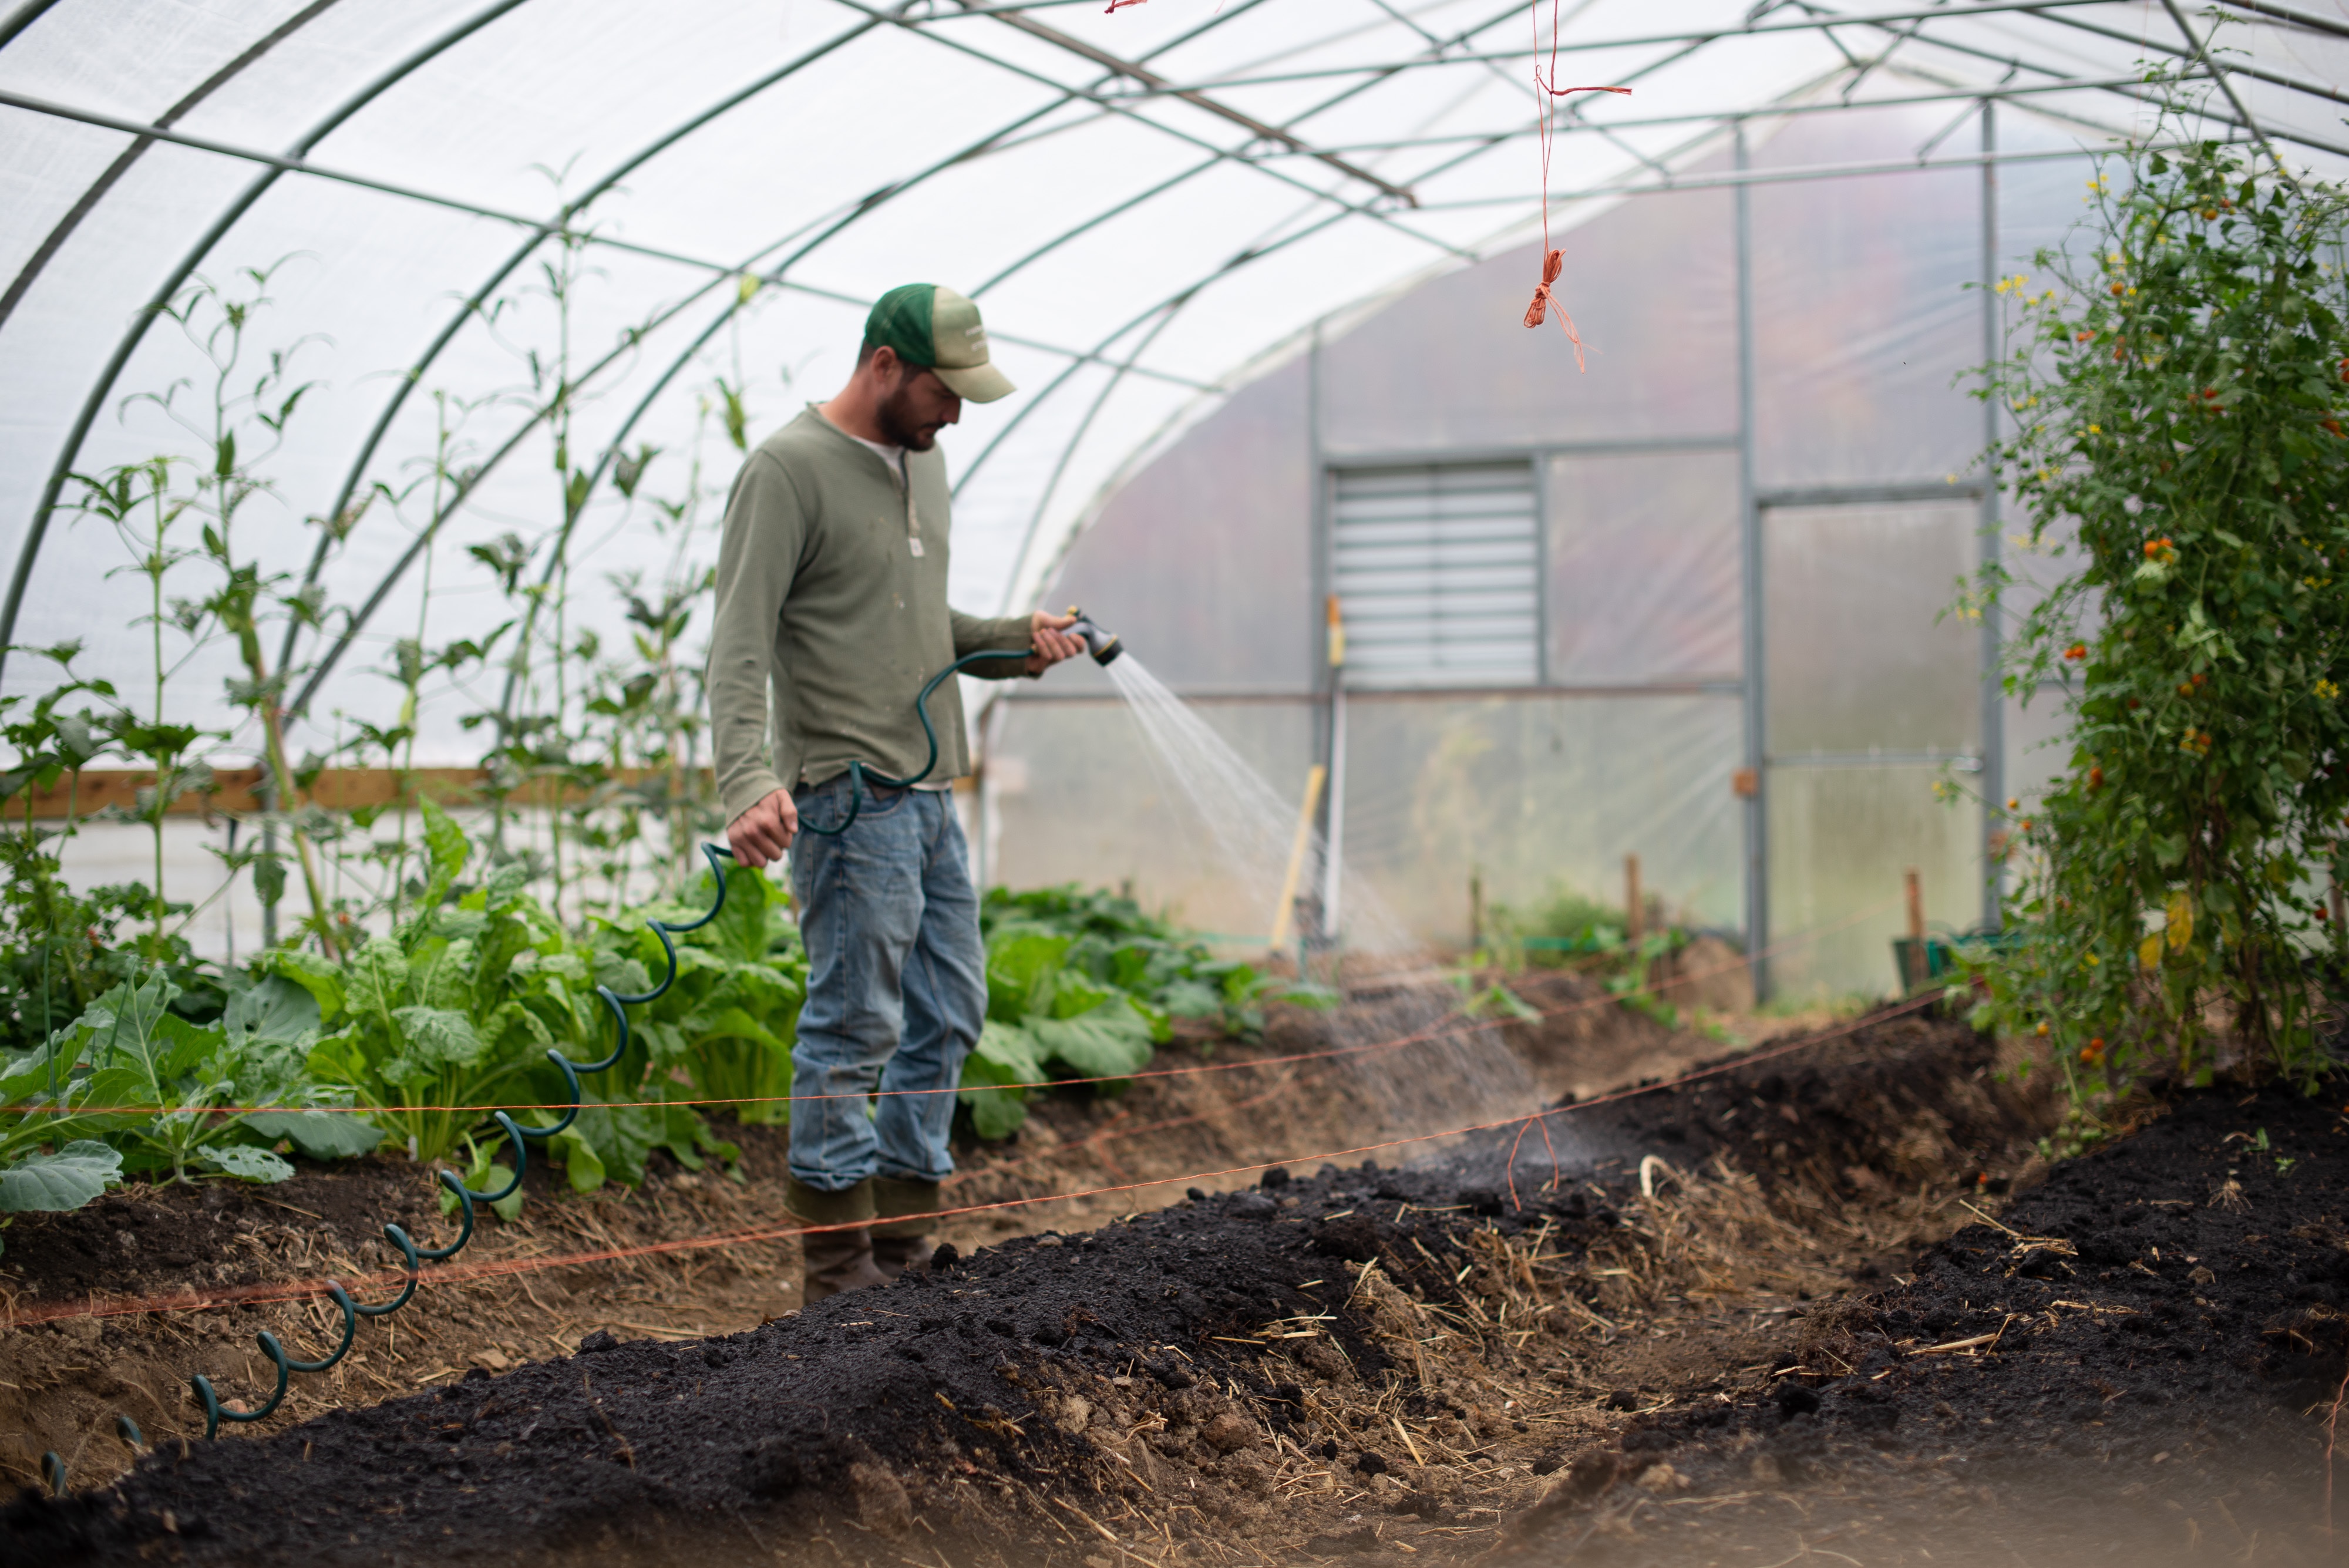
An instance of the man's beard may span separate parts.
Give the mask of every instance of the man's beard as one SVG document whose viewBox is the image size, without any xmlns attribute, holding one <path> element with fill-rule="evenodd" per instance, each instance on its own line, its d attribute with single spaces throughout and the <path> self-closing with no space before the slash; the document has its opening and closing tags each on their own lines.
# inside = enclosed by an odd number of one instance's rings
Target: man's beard
<svg viewBox="0 0 2349 1568">
<path fill-rule="evenodd" d="M 908 374 L 900 380 L 897 386 L 877 409 L 876 417 L 886 443 L 902 447 L 911 452 L 925 452 L 934 448 L 937 425 L 925 426 L 917 422 L 912 409 L 912 375 Z"/>
</svg>

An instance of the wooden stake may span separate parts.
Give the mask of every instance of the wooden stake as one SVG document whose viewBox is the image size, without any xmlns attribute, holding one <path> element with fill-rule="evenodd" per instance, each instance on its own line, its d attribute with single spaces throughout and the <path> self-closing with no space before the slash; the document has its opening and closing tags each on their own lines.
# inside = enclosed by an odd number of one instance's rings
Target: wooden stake
<svg viewBox="0 0 2349 1568">
<path fill-rule="evenodd" d="M 1640 858 L 1636 853 L 1624 856 L 1626 928 L 1626 942 L 1635 948 L 1642 941 L 1644 935 L 1644 912 Z"/>
<path fill-rule="evenodd" d="M 1278 904 L 1268 945 L 1277 951 L 1287 944 L 1292 925 L 1294 902 L 1310 840 L 1314 817 L 1328 774 L 1326 766 L 1316 763 L 1309 770 L 1287 869 Z"/>
<path fill-rule="evenodd" d="M 1470 912 L 1469 948 L 1472 953 L 1482 948 L 1484 902 L 1480 869 L 1472 871 L 1469 885 Z"/>
<path fill-rule="evenodd" d="M 1930 975 L 1930 958 L 1927 950 L 1920 875 L 1917 867 L 1909 867 L 1903 873 L 1909 939 L 1900 977 L 1904 992 L 1912 991 L 1924 984 Z"/>
</svg>

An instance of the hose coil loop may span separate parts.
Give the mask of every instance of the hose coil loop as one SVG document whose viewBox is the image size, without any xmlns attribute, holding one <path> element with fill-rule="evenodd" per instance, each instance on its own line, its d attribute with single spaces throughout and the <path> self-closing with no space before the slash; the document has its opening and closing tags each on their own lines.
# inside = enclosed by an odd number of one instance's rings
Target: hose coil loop
<svg viewBox="0 0 2349 1568">
<path fill-rule="evenodd" d="M 605 984 L 595 988 L 613 1017 L 616 1033 L 612 1050 L 598 1062 L 578 1063 L 550 1047 L 544 1054 L 563 1075 L 570 1104 L 557 1122 L 543 1127 L 523 1127 L 504 1111 L 492 1113 L 513 1161 L 511 1179 L 494 1192 L 472 1190 L 451 1171 L 438 1172 L 439 1184 L 454 1197 L 461 1218 L 457 1240 L 440 1248 L 419 1247 L 399 1224 L 386 1223 L 383 1233 L 404 1258 L 404 1283 L 393 1300 L 373 1306 L 357 1303 L 338 1281 L 327 1281 L 325 1293 L 342 1314 L 341 1337 L 332 1354 L 309 1361 L 294 1358 L 272 1332 L 258 1331 L 254 1340 L 275 1369 L 274 1389 L 258 1407 L 237 1409 L 224 1405 L 209 1377 L 191 1374 L 189 1383 L 205 1415 L 205 1438 L 216 1438 L 221 1422 L 257 1422 L 274 1413 L 285 1398 L 292 1373 L 321 1373 L 335 1367 L 352 1348 L 357 1319 L 386 1316 L 407 1304 L 419 1288 L 421 1262 L 445 1261 L 462 1251 L 475 1234 L 475 1203 L 495 1203 L 517 1190 L 526 1171 L 528 1139 L 549 1139 L 573 1126 L 584 1106 L 580 1075 L 606 1071 L 618 1063 L 633 1040 L 627 1008 L 654 1002 L 670 990 L 678 971 L 674 937 L 705 928 L 722 912 L 727 894 L 726 865 L 733 857 L 727 846 L 705 844 L 702 847 L 716 886 L 713 902 L 706 912 L 689 922 L 646 921 L 663 949 L 667 971 L 658 983 L 642 993 L 622 993 Z M 68 1491 L 67 1466 L 53 1449 L 42 1454 L 42 1470 L 54 1496 Z M 116 1434 L 138 1454 L 147 1446 L 140 1428 L 128 1416 L 117 1414 Z M 923 700 L 958 663 L 934 679 L 922 693 Z M 931 732 L 932 766 L 937 744 Z"/>
</svg>

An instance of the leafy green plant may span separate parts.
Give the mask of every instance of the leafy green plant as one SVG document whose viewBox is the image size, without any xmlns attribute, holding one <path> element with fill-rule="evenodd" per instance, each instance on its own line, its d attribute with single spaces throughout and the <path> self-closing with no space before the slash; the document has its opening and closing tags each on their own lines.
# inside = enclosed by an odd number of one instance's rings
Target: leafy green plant
<svg viewBox="0 0 2349 1568">
<path fill-rule="evenodd" d="M 1637 942 L 1630 940 L 1626 912 L 1561 886 L 1544 903 L 1526 911 L 1497 904 L 1490 909 L 1489 952 L 1500 968 L 1511 971 L 1530 967 L 1568 967 L 1596 976 L 1621 1005 L 1673 1030 L 1683 1023 L 1678 1008 L 1654 994 L 1649 983 L 1657 963 L 1689 945 L 1694 934 L 1682 926 L 1661 919 L 1661 908 L 1651 904 L 1646 929 Z"/>
<path fill-rule="evenodd" d="M 961 1097 L 980 1137 L 1006 1137 L 1024 1121 L 1030 1085 L 1056 1076 L 1114 1080 L 1138 1071 L 1171 1035 L 1174 1017 L 1216 1019 L 1228 1034 L 1252 1033 L 1264 1028 L 1263 1002 L 1290 994 L 1249 965 L 1215 959 L 1205 946 L 1184 940 L 1170 924 L 1147 915 L 1129 898 L 1071 886 L 1018 893 L 991 888 L 981 902 L 981 922 L 988 952 L 988 1020 L 964 1068 Z M 1325 1005 L 1325 993 L 1309 991 L 1296 997 L 1302 1005 Z"/>
<path fill-rule="evenodd" d="M 11 1054 L 0 1071 L 0 1212 L 72 1210 L 85 1205 L 121 1180 L 121 1156 L 104 1142 L 78 1135 L 70 1116 L 76 1106 L 90 1104 L 88 1075 L 78 1061 L 61 1061 L 47 1042 L 38 1050 Z"/>
<path fill-rule="evenodd" d="M 2094 209 L 2072 248 L 2038 256 L 2056 286 L 2037 291 L 2021 275 L 1996 286 L 2022 307 L 2011 353 L 1985 369 L 1984 389 L 2014 421 L 1994 455 L 2027 514 L 2027 547 L 2069 566 L 2009 636 L 2006 690 L 2025 696 L 2057 680 L 2071 722 L 2069 763 L 2034 806 L 2007 802 L 2022 875 L 2002 947 L 1968 961 L 1990 990 L 1978 1021 L 2047 1039 L 2074 1105 L 2075 1142 L 2095 1132 L 2095 1107 L 2149 1072 L 2209 1083 L 2220 1060 L 2211 1019 L 2234 1036 L 2246 1075 L 2278 1073 L 2312 1088 L 2323 1063 L 2313 1032 L 2312 959 L 2340 969 L 2345 951 L 2312 881 L 2327 869 L 2336 880 L 2349 783 L 2349 596 L 2343 587 L 2349 554 L 2349 311 L 2342 271 L 2349 199 L 2333 186 L 2255 178 L 2236 149 L 2205 142 L 2163 152 L 2138 146 L 2092 182 Z M 1962 605 L 1969 613 L 1997 613 L 2016 588 L 2009 571 L 1990 570 Z"/>
<path fill-rule="evenodd" d="M 657 1059 L 678 1064 L 689 1080 L 692 1098 L 731 1102 L 736 1119 L 748 1125 L 789 1123 L 792 1045 L 808 970 L 784 893 L 759 871 L 730 865 L 726 871 L 727 899 L 716 920 L 677 940 L 677 980 L 660 998 L 635 1011 L 636 1027 Z M 604 925 L 595 941 L 657 972 L 665 961 L 657 940 L 640 918 Z M 681 923 L 706 911 L 716 888 L 707 873 L 685 900 L 641 911 L 647 917 Z"/>
<path fill-rule="evenodd" d="M 77 1206 L 104 1189 L 108 1171 L 92 1143 L 116 1156 L 111 1173 L 163 1173 L 184 1183 L 192 1171 L 269 1183 L 288 1179 L 294 1168 L 268 1146 L 284 1142 L 323 1158 L 367 1152 L 381 1135 L 354 1118 L 321 1107 L 348 1106 L 348 1090 L 309 1078 L 305 1059 L 316 1035 L 318 1008 L 304 989 L 274 977 L 235 992 L 217 1023 L 200 1026 L 171 1010 L 177 988 L 160 973 L 115 986 L 36 1050 L 15 1057 L 0 1078 L 0 1094 L 16 1120 L 0 1142 L 0 1156 L 17 1147 L 16 1199 L 36 1207 Z M 37 1143 L 58 1144 L 53 1156 L 28 1152 Z"/>
<path fill-rule="evenodd" d="M 616 1026 L 596 987 L 635 995 L 649 989 L 649 971 L 630 940 L 587 945 L 573 940 L 527 890 L 530 867 L 513 860 L 497 867 L 482 885 L 458 890 L 474 851 L 461 826 L 429 799 L 420 805 L 429 877 L 393 935 L 369 940 L 340 965 L 284 949 L 266 961 L 315 995 L 329 1032 L 308 1054 L 313 1075 L 352 1085 L 372 1116 L 419 1160 L 445 1159 L 464 1147 L 473 1177 L 493 1175 L 502 1146 L 487 1131 L 482 1105 L 567 1106 L 569 1084 L 546 1055 L 551 1050 L 581 1065 L 608 1056 Z M 574 1189 L 590 1190 L 610 1179 L 640 1183 L 650 1150 L 660 1147 L 696 1169 L 709 1151 L 734 1157 L 689 1107 L 670 1102 L 693 1097 L 672 1074 L 687 1066 L 690 1035 L 676 1027 L 632 1030 L 627 1046 L 606 1069 L 580 1075 L 583 1107 L 569 1127 L 546 1141 L 547 1157 L 564 1167 Z M 557 1125 L 561 1112 L 543 1108 L 516 1118 L 541 1128 Z"/>
</svg>

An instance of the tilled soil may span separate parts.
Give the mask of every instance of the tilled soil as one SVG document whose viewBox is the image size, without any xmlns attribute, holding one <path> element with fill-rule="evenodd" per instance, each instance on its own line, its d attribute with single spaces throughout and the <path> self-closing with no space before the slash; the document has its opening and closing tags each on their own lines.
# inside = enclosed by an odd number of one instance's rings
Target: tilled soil
<svg viewBox="0 0 2349 1568">
<path fill-rule="evenodd" d="M 398 1158 L 298 1166 L 285 1185 L 130 1183 L 77 1213 L 16 1216 L 0 1273 L 0 1475 L 34 1481 L 44 1449 L 61 1453 L 77 1485 L 106 1480 L 130 1458 L 114 1437 L 114 1415 L 126 1413 L 152 1439 L 201 1432 L 185 1378 L 200 1370 L 233 1399 L 273 1376 L 253 1337 L 265 1328 L 304 1355 L 331 1347 L 338 1326 L 324 1303 L 276 1303 L 270 1289 L 292 1282 L 377 1279 L 397 1258 L 381 1228 L 395 1221 L 427 1246 L 453 1239 L 454 1224 L 436 1214 L 433 1174 Z M 1246 1043 L 1189 1029 L 1154 1064 L 1176 1071 L 1112 1096 L 1077 1092 L 1040 1096 L 1026 1128 L 1009 1142 L 966 1145 L 946 1198 L 956 1208 L 999 1204 L 947 1220 L 942 1233 L 966 1249 L 1030 1231 L 1091 1229 L 1121 1214 L 1179 1200 L 1186 1184 L 1246 1185 L 1253 1172 L 1217 1179 L 1195 1173 L 1478 1119 L 1492 1091 L 1457 1080 L 1498 1077 L 1524 1088 L 1524 1070 L 1494 1030 L 1471 1024 L 1459 1037 L 1364 1057 L 1312 1057 L 1333 1044 L 1412 1033 L 1443 1010 L 1423 995 L 1326 1013 L 1278 1010 L 1265 1039 Z M 299 1377 L 267 1431 L 344 1405 L 372 1402 L 570 1351 L 589 1331 L 686 1339 L 744 1329 L 797 1307 L 798 1242 L 788 1236 L 662 1252 L 679 1241 L 787 1230 L 785 1129 L 727 1125 L 742 1155 L 730 1171 L 687 1171 L 659 1154 L 645 1185 L 570 1195 L 559 1172 L 531 1163 L 521 1218 L 502 1221 L 485 1210 L 461 1265 L 526 1268 L 526 1274 L 436 1282 L 402 1311 L 367 1325 L 331 1374 Z M 1417 1068 L 1427 1054 L 1482 1074 L 1443 1073 L 1454 1092 L 1399 1108 L 1381 1067 Z M 226 1298 L 208 1310 L 120 1311 L 126 1304 Z M 96 1306 L 106 1315 L 48 1316 Z"/>
<path fill-rule="evenodd" d="M 1967 1218 L 1952 1196 L 2024 1170 L 2040 1108 L 1991 1077 L 1992 1046 L 1950 1021 L 1899 1018 L 1712 1079 L 1706 1121 L 1669 1115 L 1660 1095 L 1553 1118 L 1601 1154 L 1534 1173 L 1519 1143 L 1515 1183 L 1491 1145 L 1412 1170 L 1331 1168 L 1115 1221 L 1086 1235 L 1019 1237 L 881 1291 L 846 1296 L 747 1332 L 678 1345 L 589 1335 L 574 1355 L 363 1409 L 343 1409 L 253 1440 L 167 1444 L 112 1488 L 55 1501 L 25 1492 L 0 1521 L 0 1562 L 377 1563 L 498 1559 L 608 1562 L 1031 1560 L 1234 1563 L 1309 1556 L 1463 1556 L 1495 1547 L 1556 1553 L 1619 1515 L 1627 1444 L 1711 1442 L 1657 1417 L 1779 1409 L 1762 1397 L 1804 1348 L 1832 1356 L 1856 1319 L 1797 1314 Z M 1837 1169 L 1821 1107 L 1841 1106 L 1883 1137 Z M 1758 1152 L 1758 1178 L 1704 1155 Z M 1740 1102 L 1772 1136 L 1740 1144 Z"/>
<path fill-rule="evenodd" d="M 2273 1089 L 2193 1094 L 2133 1137 L 2059 1168 L 2044 1184 L 1931 1250 L 1888 1292 L 1843 1303 L 1813 1319 L 1805 1347 L 1762 1391 L 1656 1414 L 1620 1439 L 1578 1455 L 1574 1480 L 1512 1526 L 1508 1561 L 1629 1564 L 1774 1561 L 1811 1552 L 1861 1563 L 2336 1563 L 2331 1516 L 2333 1428 L 2349 1371 L 2348 1110 Z"/>
</svg>

